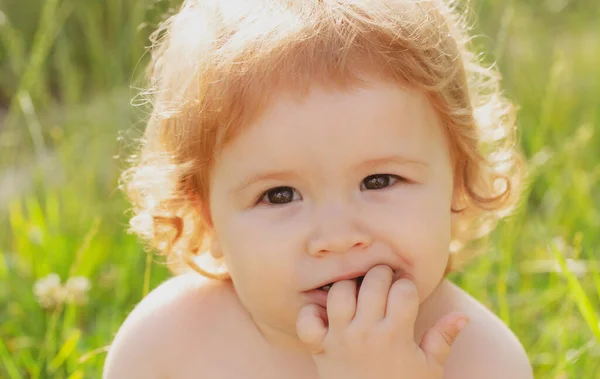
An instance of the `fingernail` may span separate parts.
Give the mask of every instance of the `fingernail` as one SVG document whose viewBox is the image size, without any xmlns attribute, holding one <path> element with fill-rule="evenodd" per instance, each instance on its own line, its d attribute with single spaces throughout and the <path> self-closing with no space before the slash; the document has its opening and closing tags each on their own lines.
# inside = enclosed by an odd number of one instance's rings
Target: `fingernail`
<svg viewBox="0 0 600 379">
<path fill-rule="evenodd" d="M 461 330 L 466 326 L 469 321 L 469 319 L 467 318 L 462 318 L 456 322 L 458 323 L 456 324 L 459 331 Z"/>
</svg>

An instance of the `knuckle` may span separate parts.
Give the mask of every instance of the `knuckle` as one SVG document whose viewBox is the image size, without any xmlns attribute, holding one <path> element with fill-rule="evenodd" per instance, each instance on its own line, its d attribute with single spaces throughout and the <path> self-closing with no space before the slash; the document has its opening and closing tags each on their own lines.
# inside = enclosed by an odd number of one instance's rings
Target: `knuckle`
<svg viewBox="0 0 600 379">
<path fill-rule="evenodd" d="M 377 338 L 388 346 L 397 345 L 403 342 L 402 338 L 402 333 L 399 329 L 395 323 L 389 322 L 384 322 L 376 329 L 374 334 Z"/>
<path fill-rule="evenodd" d="M 347 341 L 353 343 L 361 343 L 367 340 L 368 331 L 367 328 L 363 325 L 359 323 L 354 323 L 347 328 L 345 335 Z"/>
<path fill-rule="evenodd" d="M 336 319 L 348 319 L 352 317 L 353 313 L 351 309 L 350 304 L 346 302 L 337 302 L 328 307 L 329 317 Z"/>
<path fill-rule="evenodd" d="M 343 300 L 332 300 L 327 306 L 327 310 L 329 318 L 340 319 L 346 319 L 350 317 L 351 309 L 349 302 L 345 301 Z"/>
</svg>

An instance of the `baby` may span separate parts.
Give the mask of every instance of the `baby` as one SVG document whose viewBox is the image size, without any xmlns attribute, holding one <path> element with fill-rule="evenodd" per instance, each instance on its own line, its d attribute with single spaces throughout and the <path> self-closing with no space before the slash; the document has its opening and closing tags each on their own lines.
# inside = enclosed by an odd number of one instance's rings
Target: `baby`
<svg viewBox="0 0 600 379">
<path fill-rule="evenodd" d="M 127 192 L 135 207 L 132 228 L 166 256 L 174 272 L 191 268 L 158 287 L 136 307 L 117 333 L 107 358 L 104 375 L 107 379 L 163 378 L 412 379 L 532 379 L 530 363 L 519 341 L 489 310 L 444 278 L 463 263 L 472 241 L 484 235 L 516 205 L 522 174 L 521 156 L 515 146 L 513 107 L 500 93 L 497 73 L 477 62 L 458 11 L 441 0 L 190 0 L 155 33 L 150 91 L 153 108 L 137 162 L 124 176 Z"/>
</svg>

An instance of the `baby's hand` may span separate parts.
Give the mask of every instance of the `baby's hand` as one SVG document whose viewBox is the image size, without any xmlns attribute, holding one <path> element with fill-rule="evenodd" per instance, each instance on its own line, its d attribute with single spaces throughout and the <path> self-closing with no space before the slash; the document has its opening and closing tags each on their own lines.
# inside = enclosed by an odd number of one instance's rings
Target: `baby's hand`
<svg viewBox="0 0 600 379">
<path fill-rule="evenodd" d="M 435 326 L 426 332 L 419 347 L 413 340 L 415 322 L 419 307 L 419 301 L 416 287 L 409 279 L 401 278 L 393 283 L 393 271 L 387 266 L 380 265 L 373 268 L 367 273 L 362 283 L 357 300 L 356 295 L 356 280 L 346 280 L 335 283 L 328 293 L 327 304 L 328 327 L 320 316 L 319 306 L 315 304 L 307 305 L 300 311 L 297 322 L 298 337 L 310 349 L 321 379 L 437 379 L 442 378 L 444 365 L 455 339 L 468 320 L 465 315 L 452 313 L 439 320 Z"/>
</svg>

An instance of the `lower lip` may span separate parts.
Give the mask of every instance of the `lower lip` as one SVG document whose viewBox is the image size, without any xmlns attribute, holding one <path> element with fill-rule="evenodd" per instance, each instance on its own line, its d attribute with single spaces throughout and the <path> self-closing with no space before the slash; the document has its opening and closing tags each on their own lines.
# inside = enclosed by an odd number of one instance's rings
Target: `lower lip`
<svg viewBox="0 0 600 379">
<path fill-rule="evenodd" d="M 312 290 L 305 292 L 305 293 L 310 300 L 316 304 L 321 306 L 325 308 L 327 304 L 327 300 L 328 292 L 327 292 L 323 290 L 315 289 L 317 290 Z"/>
</svg>

